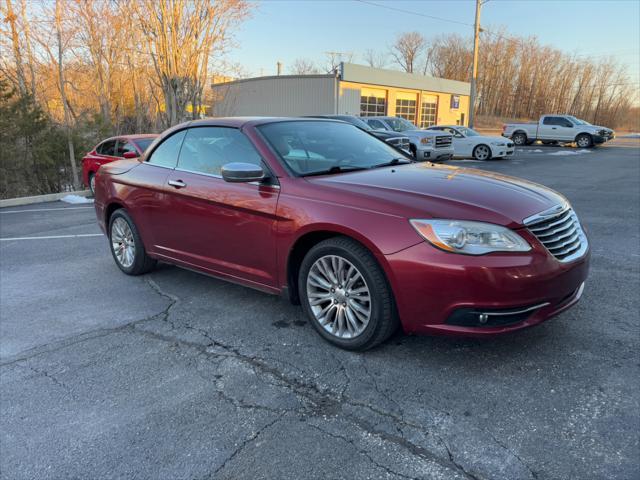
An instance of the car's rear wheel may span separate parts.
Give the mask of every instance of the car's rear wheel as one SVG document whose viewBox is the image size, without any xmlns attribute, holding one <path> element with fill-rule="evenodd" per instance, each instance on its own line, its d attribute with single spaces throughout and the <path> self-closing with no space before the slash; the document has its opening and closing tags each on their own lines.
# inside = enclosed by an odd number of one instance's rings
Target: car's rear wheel
<svg viewBox="0 0 640 480">
<path fill-rule="evenodd" d="M 526 144 L 527 142 L 527 138 L 526 134 L 522 133 L 517 133 L 513 135 L 512 139 L 515 145 L 517 145 L 521 146 Z"/>
<path fill-rule="evenodd" d="M 481 144 L 482 145 L 477 145 L 474 149 L 472 153 L 474 159 L 479 160 L 489 160 L 491 157 L 491 151 L 489 147 L 487 145 Z"/>
<path fill-rule="evenodd" d="M 95 195 L 95 174 L 92 172 L 90 172 L 88 178 L 89 184 L 89 188 L 92 194 Z"/>
<path fill-rule="evenodd" d="M 334 237 L 316 244 L 306 255 L 301 266 L 298 285 L 303 307 L 313 325 L 323 338 L 335 345 L 348 350 L 366 350 L 386 340 L 397 328 L 398 323 L 393 296 L 383 271 L 372 254 L 360 244 L 346 237 Z"/>
<path fill-rule="evenodd" d="M 111 216 L 109 223 L 109 241 L 112 254 L 117 266 L 125 273 L 129 275 L 138 275 L 146 273 L 155 267 L 156 261 L 147 255 L 143 244 L 135 224 L 127 212 L 123 209 L 118 209 Z"/>
<path fill-rule="evenodd" d="M 592 137 L 588 134 L 581 134 L 577 136 L 576 141 L 577 146 L 581 148 L 589 148 L 593 146 L 593 141 Z"/>
</svg>

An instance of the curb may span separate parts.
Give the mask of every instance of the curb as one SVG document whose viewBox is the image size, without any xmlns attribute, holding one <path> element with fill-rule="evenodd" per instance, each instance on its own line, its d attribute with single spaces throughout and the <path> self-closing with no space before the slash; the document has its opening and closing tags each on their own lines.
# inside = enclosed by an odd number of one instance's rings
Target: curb
<svg viewBox="0 0 640 480">
<path fill-rule="evenodd" d="M 82 191 L 75 191 L 33 196 L 16 198 L 0 200 L 0 208 L 7 207 L 11 207 L 55 201 L 57 201 L 68 195 L 75 195 L 87 197 L 91 194 L 90 190 L 84 190 Z"/>
</svg>

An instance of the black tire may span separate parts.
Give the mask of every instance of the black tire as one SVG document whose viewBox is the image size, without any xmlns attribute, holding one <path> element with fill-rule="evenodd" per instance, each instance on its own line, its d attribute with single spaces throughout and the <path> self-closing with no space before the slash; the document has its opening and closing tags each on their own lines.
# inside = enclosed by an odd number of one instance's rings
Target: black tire
<svg viewBox="0 0 640 480">
<path fill-rule="evenodd" d="M 110 250 L 116 264 L 125 274 L 135 276 L 150 272 L 156 265 L 157 261 L 147 255 L 141 238 L 135 224 L 129 214 L 122 208 L 114 211 L 109 220 L 109 226 L 108 233 Z M 128 225 L 131 231 L 135 250 L 133 263 L 129 266 L 123 265 L 116 255 L 112 239 L 113 233 L 113 223 L 121 217 Z"/>
<path fill-rule="evenodd" d="M 92 172 L 91 171 L 88 175 L 88 180 L 89 186 L 88 184 L 89 189 L 94 197 L 95 195 L 95 183 L 94 185 L 95 178 L 95 174 Z"/>
<path fill-rule="evenodd" d="M 581 148 L 592 148 L 594 144 L 593 139 L 590 134 L 582 133 L 584 134 L 579 134 L 576 138 L 576 145 Z"/>
<path fill-rule="evenodd" d="M 410 151 L 413 156 L 415 160 L 418 160 L 417 155 L 417 148 L 412 144 L 410 144 L 410 148 L 409 146 Z"/>
<path fill-rule="evenodd" d="M 399 324 L 394 298 L 384 272 L 371 252 L 359 243 L 347 237 L 340 236 L 327 239 L 317 244 L 309 250 L 302 262 L 298 279 L 298 288 L 302 306 L 313 326 L 323 338 L 334 345 L 347 350 L 361 351 L 369 349 L 385 341 L 395 332 Z M 328 255 L 334 255 L 342 257 L 352 264 L 359 271 L 366 282 L 371 300 L 371 313 L 368 323 L 362 332 L 353 338 L 345 339 L 334 335 L 327 331 L 316 318 L 311 308 L 307 292 L 307 278 L 312 267 L 316 260 Z"/>
<path fill-rule="evenodd" d="M 520 146 L 526 145 L 528 140 L 526 134 L 522 132 L 517 132 L 519 133 L 515 133 L 512 137 L 512 140 L 515 145 Z"/>
</svg>

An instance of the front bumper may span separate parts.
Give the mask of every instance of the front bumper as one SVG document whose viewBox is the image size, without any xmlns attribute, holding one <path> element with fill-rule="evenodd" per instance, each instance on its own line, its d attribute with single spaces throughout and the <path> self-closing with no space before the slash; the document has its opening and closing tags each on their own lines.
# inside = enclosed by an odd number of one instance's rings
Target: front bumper
<svg viewBox="0 0 640 480">
<path fill-rule="evenodd" d="M 447 147 L 441 147 L 437 148 L 430 146 L 419 145 L 416 149 L 416 161 L 427 161 L 436 162 L 448 160 L 452 159 L 454 154 L 454 150 L 453 146 Z"/>
<path fill-rule="evenodd" d="M 481 256 L 460 255 L 441 251 L 424 242 L 386 257 L 389 268 L 389 276 L 397 303 L 398 311 L 404 330 L 408 333 L 444 334 L 470 336 L 490 336 L 517 330 L 538 324 L 569 308 L 578 301 L 588 274 L 590 255 L 589 250 L 578 260 L 564 264 L 555 259 L 532 235 L 525 231 L 518 231 L 532 246 L 532 250 L 526 253 L 497 253 Z M 488 313 L 488 317 L 480 318 L 481 313 Z"/>
<path fill-rule="evenodd" d="M 492 156 L 497 158 L 506 157 L 514 155 L 515 150 L 515 146 L 512 142 L 508 142 L 505 146 L 499 146 L 493 145 L 491 146 L 492 152 Z"/>
</svg>

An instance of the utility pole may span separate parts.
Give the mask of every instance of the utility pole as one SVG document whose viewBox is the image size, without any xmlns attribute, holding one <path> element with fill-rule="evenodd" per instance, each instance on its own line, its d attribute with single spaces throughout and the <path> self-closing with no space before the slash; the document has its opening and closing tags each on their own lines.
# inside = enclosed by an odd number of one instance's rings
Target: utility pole
<svg viewBox="0 0 640 480">
<path fill-rule="evenodd" d="M 474 29 L 474 40 L 473 57 L 472 72 L 469 113 L 469 127 L 473 129 L 475 117 L 475 112 L 474 112 L 477 94 L 477 86 L 478 54 L 479 44 L 480 20 L 482 0 L 476 0 L 476 7 Z"/>
</svg>

